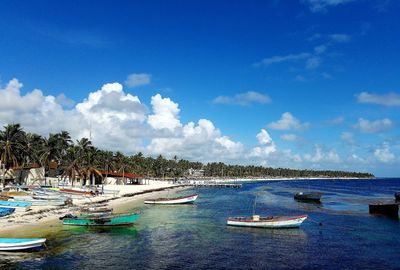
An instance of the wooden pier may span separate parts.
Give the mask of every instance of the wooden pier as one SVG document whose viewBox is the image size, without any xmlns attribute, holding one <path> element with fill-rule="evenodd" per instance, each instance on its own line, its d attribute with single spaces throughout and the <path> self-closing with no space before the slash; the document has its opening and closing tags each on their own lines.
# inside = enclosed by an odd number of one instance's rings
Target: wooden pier
<svg viewBox="0 0 400 270">
<path fill-rule="evenodd" d="M 196 187 L 204 187 L 221 188 L 242 188 L 242 184 L 236 184 L 218 183 L 188 183 L 184 185 Z"/>
</svg>

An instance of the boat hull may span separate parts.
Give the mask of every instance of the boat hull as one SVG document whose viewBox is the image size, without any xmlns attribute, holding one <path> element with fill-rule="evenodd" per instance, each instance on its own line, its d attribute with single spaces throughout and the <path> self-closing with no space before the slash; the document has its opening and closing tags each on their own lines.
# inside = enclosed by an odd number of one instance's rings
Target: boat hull
<svg viewBox="0 0 400 270">
<path fill-rule="evenodd" d="M 303 221 L 307 219 L 307 215 L 300 215 L 302 216 L 284 217 L 274 217 L 260 218 L 260 220 L 256 221 L 248 217 L 243 217 L 229 218 L 227 221 L 227 225 L 234 226 L 246 227 L 267 228 L 296 228 L 300 226 L 303 222 Z"/>
<path fill-rule="evenodd" d="M 14 208 L 15 210 L 16 211 L 21 212 L 29 210 L 32 204 L 28 202 L 18 201 L 0 201 L 0 208 Z"/>
<path fill-rule="evenodd" d="M 296 200 L 303 201 L 315 202 L 319 202 L 321 201 L 322 193 L 314 192 L 299 192 L 294 195 L 294 199 Z"/>
<path fill-rule="evenodd" d="M 104 227 L 113 226 L 128 226 L 132 225 L 136 222 L 140 215 L 136 213 L 135 214 L 115 215 L 104 217 L 96 217 L 92 218 L 88 217 L 87 218 L 83 217 L 73 218 L 67 218 L 63 220 L 63 224 L 65 225 L 78 226 L 106 226 Z"/>
<path fill-rule="evenodd" d="M 17 251 L 33 249 L 42 247 L 45 244 L 46 240 L 45 238 L 33 238 L 29 239 L 17 238 L 0 238 L 0 251 Z"/>
<path fill-rule="evenodd" d="M 147 204 L 159 204 L 163 205 L 180 204 L 184 204 L 193 203 L 198 197 L 198 195 L 196 193 L 195 195 L 185 196 L 187 197 L 169 198 L 163 198 L 151 200 L 145 200 L 144 203 Z"/>
<path fill-rule="evenodd" d="M 0 217 L 3 217 L 11 214 L 15 212 L 15 209 L 13 208 L 0 208 Z"/>
</svg>

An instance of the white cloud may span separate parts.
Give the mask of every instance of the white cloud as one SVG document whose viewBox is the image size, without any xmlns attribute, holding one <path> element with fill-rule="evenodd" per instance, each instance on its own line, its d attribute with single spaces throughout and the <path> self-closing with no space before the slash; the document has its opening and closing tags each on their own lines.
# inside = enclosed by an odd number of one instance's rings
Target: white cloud
<svg viewBox="0 0 400 270">
<path fill-rule="evenodd" d="M 309 69 L 315 69 L 320 66 L 321 62 L 321 58 L 316 56 L 312 57 L 308 59 L 307 58 L 306 64 L 306 68 Z"/>
<path fill-rule="evenodd" d="M 259 62 L 254 65 L 256 66 L 260 66 L 264 65 L 267 66 L 273 64 L 291 61 L 296 61 L 306 59 L 310 57 L 312 55 L 309 53 L 300 53 L 298 54 L 292 54 L 281 56 L 278 55 L 267 58 L 265 58 Z"/>
<path fill-rule="evenodd" d="M 330 34 L 329 37 L 331 40 L 331 41 L 339 43 L 343 43 L 348 42 L 351 40 L 351 36 L 346 34 Z"/>
<path fill-rule="evenodd" d="M 128 75 L 128 76 L 125 82 L 125 84 L 126 86 L 131 88 L 143 85 L 147 85 L 151 83 L 151 74 L 143 73 L 135 73 Z"/>
<path fill-rule="evenodd" d="M 328 120 L 327 123 L 331 125 L 339 125 L 343 123 L 345 119 L 343 116 L 338 116 L 338 117 Z"/>
<path fill-rule="evenodd" d="M 284 134 L 280 136 L 281 139 L 285 141 L 294 141 L 298 140 L 298 136 L 294 134 Z"/>
<path fill-rule="evenodd" d="M 354 134 L 350 132 L 342 132 L 340 137 L 342 141 L 343 141 L 349 144 L 355 144 L 355 141 Z"/>
<path fill-rule="evenodd" d="M 272 153 L 276 152 L 277 150 L 276 146 L 272 139 L 268 133 L 265 129 L 261 129 L 261 130 L 256 136 L 260 146 L 257 146 L 252 149 L 249 155 L 251 157 L 267 157 Z"/>
<path fill-rule="evenodd" d="M 253 104 L 251 103 L 256 103 L 263 104 L 270 103 L 271 101 L 270 97 L 268 95 L 259 93 L 254 91 L 249 91 L 245 93 L 236 94 L 236 95 L 231 97 L 229 96 L 219 96 L 214 99 L 213 103 L 218 104 L 227 104 L 245 106 Z"/>
<path fill-rule="evenodd" d="M 296 130 L 300 130 L 308 128 L 311 125 L 307 122 L 308 123 L 302 123 L 289 112 L 286 112 L 282 114 L 281 119 L 275 122 L 271 122 L 268 126 L 270 128 L 278 130 L 289 130 L 293 129 Z"/>
<path fill-rule="evenodd" d="M 321 45 L 314 47 L 314 49 L 315 54 L 318 54 L 316 55 L 324 53 L 326 51 L 327 47 L 326 45 Z"/>
<path fill-rule="evenodd" d="M 153 129 L 158 130 L 166 129 L 172 132 L 177 131 L 175 130 L 182 127 L 179 118 L 179 114 L 180 110 L 177 103 L 173 102 L 170 98 L 162 98 L 159 93 L 151 98 L 151 102 L 153 109 L 154 114 L 148 116 L 148 123 Z"/>
<path fill-rule="evenodd" d="M 384 142 L 381 148 L 379 148 L 375 149 L 374 154 L 374 155 L 380 162 L 387 163 L 393 162 L 395 159 L 395 155 L 391 152 L 389 144 L 385 143 Z"/>
<path fill-rule="evenodd" d="M 390 93 L 381 95 L 375 94 L 371 94 L 367 92 L 362 92 L 358 94 L 356 94 L 357 100 L 360 103 L 367 103 L 380 105 L 387 106 L 400 106 L 400 95 L 396 93 Z"/>
<path fill-rule="evenodd" d="M 340 157 L 339 156 L 336 151 L 337 150 L 332 149 L 328 151 L 324 152 L 322 147 L 320 145 L 316 145 L 314 154 L 305 154 L 304 156 L 304 160 L 313 163 L 321 163 L 325 162 L 332 163 L 340 163 L 341 161 Z"/>
<path fill-rule="evenodd" d="M 356 0 L 302 0 L 303 3 L 307 4 L 312 12 L 326 12 L 327 10 L 327 8 L 337 6 L 346 3 L 351 2 Z"/>
<path fill-rule="evenodd" d="M 370 121 L 366 119 L 360 118 L 359 117 L 358 121 L 359 122 L 352 127 L 356 128 L 365 133 L 377 133 L 385 131 L 391 128 L 392 128 L 393 124 L 391 120 L 387 118 L 375 120 L 376 121 Z"/>
</svg>

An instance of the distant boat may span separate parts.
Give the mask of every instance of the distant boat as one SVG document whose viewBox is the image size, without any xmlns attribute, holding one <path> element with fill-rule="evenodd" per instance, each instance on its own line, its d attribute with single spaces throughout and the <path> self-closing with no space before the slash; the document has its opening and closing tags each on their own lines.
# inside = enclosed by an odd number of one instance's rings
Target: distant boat
<svg viewBox="0 0 400 270">
<path fill-rule="evenodd" d="M 45 243 L 46 242 L 46 238 L 0 238 L 0 251 L 19 251 L 33 249 L 42 247 Z"/>
<path fill-rule="evenodd" d="M 180 197 L 172 198 L 162 198 L 145 200 L 144 203 L 147 204 L 162 204 L 166 205 L 171 204 L 183 204 L 192 203 L 198 198 L 198 194 L 194 194 L 194 195 Z"/>
<path fill-rule="evenodd" d="M 261 217 L 258 215 L 254 215 L 250 217 L 229 217 L 227 221 L 227 225 L 234 226 L 250 227 L 267 228 L 295 228 L 301 225 L 303 221 L 307 219 L 307 215 L 291 216 L 273 216 Z"/>
<path fill-rule="evenodd" d="M 96 217 L 84 217 L 63 218 L 63 225 L 82 226 L 108 226 L 106 227 L 113 226 L 130 226 L 134 224 L 140 215 L 137 213 L 127 214 L 111 215 Z"/>
<path fill-rule="evenodd" d="M 29 202 L 19 201 L 0 201 L 0 208 L 14 208 L 16 212 L 17 211 L 25 211 L 29 210 L 32 205 L 33 204 Z"/>
<path fill-rule="evenodd" d="M 308 202 L 319 202 L 321 201 L 322 193 L 316 192 L 299 192 L 294 195 L 294 199 L 296 200 Z"/>
<path fill-rule="evenodd" d="M 13 208 L 0 208 L 0 217 L 3 217 L 11 214 L 15 212 L 15 209 Z"/>
</svg>

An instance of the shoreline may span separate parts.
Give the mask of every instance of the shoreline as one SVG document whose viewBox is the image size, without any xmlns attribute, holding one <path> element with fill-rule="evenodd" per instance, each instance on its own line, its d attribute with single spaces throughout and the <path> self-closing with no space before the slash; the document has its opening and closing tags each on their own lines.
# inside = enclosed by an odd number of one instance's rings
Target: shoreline
<svg viewBox="0 0 400 270">
<path fill-rule="evenodd" d="M 58 219 L 66 214 L 75 212 L 80 206 L 101 203 L 107 203 L 110 207 L 114 209 L 115 213 L 120 213 L 119 209 L 130 204 L 138 203 L 142 200 L 153 196 L 157 196 L 169 190 L 179 191 L 188 188 L 183 185 L 165 184 L 163 185 L 157 184 L 151 185 L 135 186 L 137 190 L 136 192 L 125 192 L 118 196 L 102 195 L 92 198 L 75 199 L 72 207 L 68 206 L 32 206 L 30 211 L 15 213 L 13 215 L 0 218 L 0 237 L 21 237 L 21 234 L 27 237 L 32 234 L 36 234 L 40 231 L 45 232 L 51 231 L 51 228 L 60 227 L 63 225 Z"/>
</svg>

